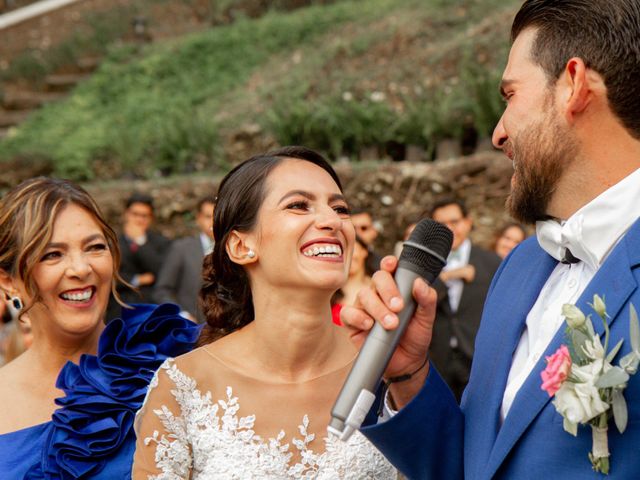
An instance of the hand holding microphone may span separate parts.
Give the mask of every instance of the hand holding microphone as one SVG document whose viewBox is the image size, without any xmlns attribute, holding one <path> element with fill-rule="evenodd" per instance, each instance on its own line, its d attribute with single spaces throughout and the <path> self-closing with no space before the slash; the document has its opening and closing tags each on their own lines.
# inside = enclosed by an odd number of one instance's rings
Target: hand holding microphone
<svg viewBox="0 0 640 480">
<path fill-rule="evenodd" d="M 451 246 L 452 234 L 448 228 L 431 220 L 422 220 L 404 246 L 394 278 L 390 277 L 390 267 L 394 267 L 392 257 L 383 260 L 383 270 L 374 275 L 375 291 L 366 291 L 359 297 L 365 311 L 352 308 L 344 310 L 343 320 L 353 328 L 362 325 L 366 330 L 366 323 L 371 321 L 369 315 L 378 320 L 392 324 L 397 320 L 397 328 L 388 330 L 379 323 L 375 324 L 369 333 L 333 408 L 329 432 L 346 440 L 355 429 L 359 428 L 375 398 L 375 393 L 385 368 L 389 377 L 413 372 L 420 365 L 424 363 L 431 337 L 435 305 L 435 296 L 423 282 L 415 282 L 420 277 L 428 283 L 433 282 L 444 265 Z M 416 315 L 416 304 L 414 296 L 419 300 L 420 306 Z M 391 312 L 398 312 L 397 317 Z M 394 352 L 399 344 L 398 352 Z"/>
</svg>

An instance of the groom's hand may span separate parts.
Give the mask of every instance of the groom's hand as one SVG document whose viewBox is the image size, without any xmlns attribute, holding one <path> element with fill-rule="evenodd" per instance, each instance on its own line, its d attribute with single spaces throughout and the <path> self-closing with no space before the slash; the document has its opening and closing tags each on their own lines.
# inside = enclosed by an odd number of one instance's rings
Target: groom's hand
<svg viewBox="0 0 640 480">
<path fill-rule="evenodd" d="M 396 405 L 400 408 L 410 401 L 418 392 L 423 385 L 429 369 L 428 364 L 421 368 L 426 358 L 431 340 L 436 307 L 436 292 L 420 278 L 413 283 L 413 296 L 418 306 L 390 361 L 384 376 L 388 378 L 416 372 L 411 379 L 391 384 L 391 392 Z M 401 311 L 404 304 L 392 275 L 397 267 L 398 260 L 392 256 L 387 256 L 381 260 L 381 269 L 374 274 L 371 287 L 359 291 L 357 303 L 352 307 L 345 306 L 341 311 L 341 321 L 351 329 L 351 337 L 355 344 L 360 348 L 376 320 L 387 330 L 392 330 L 398 327 L 397 313 Z"/>
</svg>

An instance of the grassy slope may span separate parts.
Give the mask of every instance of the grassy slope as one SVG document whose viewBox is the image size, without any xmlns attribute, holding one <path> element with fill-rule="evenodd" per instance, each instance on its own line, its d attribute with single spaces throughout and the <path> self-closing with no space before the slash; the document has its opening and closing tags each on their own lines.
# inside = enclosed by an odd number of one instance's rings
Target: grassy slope
<svg viewBox="0 0 640 480">
<path fill-rule="evenodd" d="M 422 145 L 430 150 L 440 138 L 460 138 L 464 125 L 474 126 L 482 136 L 489 133 L 502 110 L 497 85 L 507 50 L 508 27 L 517 2 L 486 1 L 406 2 L 375 22 L 349 25 L 340 30 L 336 29 L 320 51 L 301 49 L 282 69 L 288 72 L 276 78 L 267 76 L 252 102 L 260 106 L 267 118 L 262 122 L 280 143 L 298 143 L 310 145 L 335 155 L 352 153 L 370 145 L 384 146 L 385 142 Z M 233 115 L 226 122 L 233 125 Z"/>
<path fill-rule="evenodd" d="M 79 179 L 90 179 L 96 171 L 100 177 L 116 177 L 131 172 L 142 175 L 191 171 L 224 165 L 223 143 L 230 131 L 247 122 L 259 123 L 280 142 L 306 143 L 335 154 L 390 140 L 427 144 L 437 136 L 453 135 L 470 116 L 481 131 L 491 124 L 497 112 L 494 81 L 504 59 L 509 18 L 518 0 L 350 0 L 323 7 L 311 7 L 291 13 L 270 13 L 257 20 L 245 20 L 135 52 L 129 47 L 114 48 L 108 61 L 65 102 L 46 107 L 22 126 L 11 138 L 0 143 L 0 159 L 41 155 L 53 160 L 57 174 Z M 345 91 L 354 99 L 345 101 Z"/>
</svg>

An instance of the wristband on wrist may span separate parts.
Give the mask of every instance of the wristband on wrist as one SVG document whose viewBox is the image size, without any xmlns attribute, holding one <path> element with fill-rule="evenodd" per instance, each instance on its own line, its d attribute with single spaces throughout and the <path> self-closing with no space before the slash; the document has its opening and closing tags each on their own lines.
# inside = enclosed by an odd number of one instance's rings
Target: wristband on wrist
<svg viewBox="0 0 640 480">
<path fill-rule="evenodd" d="M 378 417 L 382 416 L 382 412 L 384 404 L 384 398 L 389 388 L 392 383 L 399 383 L 410 379 L 417 373 L 425 367 L 429 360 L 429 356 L 427 354 L 423 363 L 414 371 L 410 373 L 388 378 L 382 380 L 383 386 L 382 384 L 381 395 L 382 399 L 379 405 L 377 413 Z M 390 400 L 395 409 L 395 403 L 390 394 Z"/>
</svg>

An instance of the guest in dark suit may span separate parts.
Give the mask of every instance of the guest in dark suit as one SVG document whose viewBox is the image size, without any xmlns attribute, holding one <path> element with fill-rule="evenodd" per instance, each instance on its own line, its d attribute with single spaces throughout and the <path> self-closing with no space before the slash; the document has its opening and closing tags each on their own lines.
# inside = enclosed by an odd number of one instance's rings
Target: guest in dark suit
<svg viewBox="0 0 640 480">
<path fill-rule="evenodd" d="M 452 249 L 444 269 L 439 278 L 434 284 L 438 297 L 437 309 L 430 355 L 432 360 L 459 401 L 469 378 L 476 334 L 479 327 L 483 305 L 492 279 L 501 261 L 495 253 L 484 250 L 472 244 L 469 237 L 473 224 L 463 201 L 455 199 L 446 199 L 436 204 L 431 210 L 430 217 L 451 229 L 454 234 Z"/>
<path fill-rule="evenodd" d="M 213 246 L 213 223 L 214 201 L 213 197 L 207 197 L 200 200 L 197 205 L 196 222 L 199 232 L 195 235 L 176 240 L 172 245 L 168 255 L 159 273 L 155 288 L 155 299 L 157 303 L 164 303 L 168 302 L 177 303 L 182 309 L 182 315 L 201 324 L 204 320 L 198 300 L 198 293 L 201 287 L 202 279 L 202 267 L 204 256 L 212 252 Z"/>
<path fill-rule="evenodd" d="M 124 216 L 123 231 L 118 237 L 119 245 L 122 255 L 119 275 L 137 290 L 133 290 L 125 285 L 118 286 L 118 291 L 122 300 L 127 304 L 140 303 L 154 303 L 153 294 L 154 285 L 161 266 L 164 261 L 171 242 L 161 234 L 150 230 L 154 217 L 153 199 L 148 195 L 135 192 L 127 201 Z M 119 316 L 119 306 L 111 299 L 107 316 L 108 321 Z"/>
</svg>

